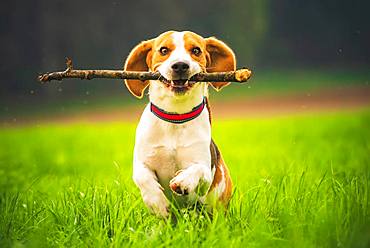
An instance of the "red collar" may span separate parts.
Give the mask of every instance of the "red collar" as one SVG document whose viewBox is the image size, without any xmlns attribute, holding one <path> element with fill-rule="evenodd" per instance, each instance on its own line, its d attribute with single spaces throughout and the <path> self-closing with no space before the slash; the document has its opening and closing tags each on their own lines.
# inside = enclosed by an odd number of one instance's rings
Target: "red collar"
<svg viewBox="0 0 370 248">
<path fill-rule="evenodd" d="M 159 118 L 165 121 L 172 123 L 179 124 L 187 122 L 194 119 L 199 116 L 202 112 L 206 104 L 206 102 L 204 98 L 202 102 L 197 106 L 193 108 L 193 110 L 187 113 L 182 114 L 167 112 L 166 111 L 161 109 L 152 103 L 150 103 L 150 108 L 151 112 Z"/>
</svg>

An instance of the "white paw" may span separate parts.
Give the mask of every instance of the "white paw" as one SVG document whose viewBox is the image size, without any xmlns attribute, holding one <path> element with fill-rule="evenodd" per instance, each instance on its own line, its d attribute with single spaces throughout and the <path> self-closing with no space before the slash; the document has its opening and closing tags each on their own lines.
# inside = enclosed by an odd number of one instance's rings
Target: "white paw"
<svg viewBox="0 0 370 248">
<path fill-rule="evenodd" d="M 167 218 L 169 214 L 169 204 L 167 199 L 163 193 L 164 192 L 160 192 L 160 193 L 143 196 L 143 200 L 146 205 L 150 210 L 152 212 L 158 216 L 165 218 Z"/>
<path fill-rule="evenodd" d="M 185 170 L 181 170 L 177 172 L 175 177 L 170 181 L 170 187 L 173 192 L 179 195 L 186 195 L 190 194 L 195 193 L 202 196 L 203 195 L 207 192 L 209 185 L 205 180 L 202 180 L 202 175 L 198 170 L 194 170 L 190 168 L 189 168 Z"/>
</svg>

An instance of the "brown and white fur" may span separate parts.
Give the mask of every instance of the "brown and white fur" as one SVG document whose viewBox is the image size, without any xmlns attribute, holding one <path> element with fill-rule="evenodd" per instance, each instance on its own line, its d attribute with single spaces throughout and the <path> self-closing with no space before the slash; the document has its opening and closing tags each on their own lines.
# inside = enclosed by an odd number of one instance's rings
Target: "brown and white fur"
<svg viewBox="0 0 370 248">
<path fill-rule="evenodd" d="M 151 211 L 160 216 L 165 217 L 169 216 L 169 201 L 174 201 L 183 205 L 193 204 L 197 202 L 212 206 L 216 205 L 227 206 L 232 192 L 232 182 L 227 168 L 216 145 L 211 138 L 211 114 L 208 102 L 207 106 L 197 118 L 182 124 L 174 124 L 160 119 L 151 112 L 149 103 L 143 112 L 136 131 L 133 167 L 133 180 L 140 190 L 144 202 Z M 199 72 L 235 71 L 236 63 L 234 53 L 225 43 L 212 37 L 204 38 L 192 32 L 187 31 L 183 32 L 170 31 L 162 34 L 156 38 L 142 42 L 133 49 L 126 60 L 124 69 L 128 71 L 158 71 L 163 76 L 163 80 L 152 80 L 143 82 L 139 80 L 125 80 L 126 85 L 131 93 L 138 98 L 143 98 L 144 90 L 149 86 L 149 98 L 151 102 L 163 110 L 180 114 L 190 112 L 193 108 L 201 103 L 204 98 L 208 96 L 208 85 L 212 85 L 217 91 L 229 84 L 228 82 L 200 83 L 189 82 L 187 79 Z"/>
</svg>

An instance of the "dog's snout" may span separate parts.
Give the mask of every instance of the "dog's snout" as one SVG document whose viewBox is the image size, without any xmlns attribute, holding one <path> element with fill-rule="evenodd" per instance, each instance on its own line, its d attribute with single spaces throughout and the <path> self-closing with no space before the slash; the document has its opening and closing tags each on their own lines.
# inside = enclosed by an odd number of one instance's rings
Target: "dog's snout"
<svg viewBox="0 0 370 248">
<path fill-rule="evenodd" d="M 189 64 L 182 62 L 178 62 L 174 63 L 171 67 L 174 72 L 178 74 L 182 74 L 186 73 L 189 69 Z"/>
</svg>

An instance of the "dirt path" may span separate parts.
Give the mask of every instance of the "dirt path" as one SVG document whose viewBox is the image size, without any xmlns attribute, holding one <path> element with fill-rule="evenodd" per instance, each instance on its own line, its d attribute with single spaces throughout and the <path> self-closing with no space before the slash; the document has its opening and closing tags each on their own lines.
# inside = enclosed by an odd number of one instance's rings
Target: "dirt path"
<svg viewBox="0 0 370 248">
<path fill-rule="evenodd" d="M 304 94 L 304 93 L 283 96 L 265 97 L 254 99 L 237 100 L 226 104 L 215 104 L 216 115 L 222 118 L 241 116 L 253 117 L 277 115 L 297 114 L 301 113 L 310 112 L 336 111 L 356 109 L 370 107 L 370 86 L 364 87 L 347 87 L 322 90 Z"/>
<path fill-rule="evenodd" d="M 249 99 L 240 99 L 231 101 L 219 102 L 211 102 L 213 118 L 227 118 L 236 117 L 240 118 L 247 117 L 255 117 L 274 116 L 312 112 L 332 111 L 349 110 L 370 107 L 370 86 L 364 86 L 360 87 L 346 87 L 316 91 L 309 93 L 303 93 L 280 96 L 267 96 Z M 18 120 L 17 123 L 7 124 L 7 126 L 31 124 L 50 123 L 98 122 L 127 121 L 137 122 L 145 105 L 144 102 L 142 106 L 126 107 L 118 109 L 96 110 L 91 110 L 69 115 L 44 117 L 22 120 Z"/>
</svg>

